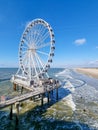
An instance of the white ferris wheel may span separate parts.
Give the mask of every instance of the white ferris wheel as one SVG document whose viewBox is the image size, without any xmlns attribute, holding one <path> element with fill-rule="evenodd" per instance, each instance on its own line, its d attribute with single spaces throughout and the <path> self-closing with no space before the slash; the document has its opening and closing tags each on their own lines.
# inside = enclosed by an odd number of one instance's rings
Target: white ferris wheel
<svg viewBox="0 0 98 130">
<path fill-rule="evenodd" d="M 30 81 L 36 78 L 37 79 L 38 79 L 46 75 L 47 76 L 48 76 L 47 71 L 50 67 L 51 62 L 54 55 L 55 45 L 54 33 L 52 27 L 45 21 L 41 19 L 36 19 L 32 21 L 27 25 L 27 26 L 24 31 L 22 35 L 19 47 L 19 62 L 20 70 L 22 71 L 22 75 L 25 77 L 29 78 Z"/>
</svg>

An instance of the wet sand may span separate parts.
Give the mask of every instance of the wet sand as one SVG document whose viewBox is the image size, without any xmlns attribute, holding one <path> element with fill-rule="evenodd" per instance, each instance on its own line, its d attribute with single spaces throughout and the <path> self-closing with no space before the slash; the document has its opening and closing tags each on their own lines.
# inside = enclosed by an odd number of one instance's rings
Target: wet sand
<svg viewBox="0 0 98 130">
<path fill-rule="evenodd" d="M 77 68 L 76 70 L 81 73 L 85 74 L 94 78 L 97 78 L 98 80 L 98 69 L 94 68 Z"/>
</svg>

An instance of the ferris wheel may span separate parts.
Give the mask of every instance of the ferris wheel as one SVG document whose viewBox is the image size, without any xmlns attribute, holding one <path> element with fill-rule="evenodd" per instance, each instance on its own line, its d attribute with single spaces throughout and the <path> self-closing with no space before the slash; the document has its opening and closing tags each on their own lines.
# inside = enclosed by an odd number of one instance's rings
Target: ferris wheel
<svg viewBox="0 0 98 130">
<path fill-rule="evenodd" d="M 44 75 L 47 74 L 47 71 L 50 67 L 51 62 L 52 64 L 52 59 L 54 55 L 55 45 L 54 33 L 52 27 L 45 21 L 41 19 L 36 19 L 32 21 L 27 25 L 27 26 L 24 31 L 22 35 L 19 47 L 19 64 L 22 71 L 24 75 L 24 76 L 29 77 L 30 81 L 31 80 L 35 78 L 39 78 Z"/>
</svg>

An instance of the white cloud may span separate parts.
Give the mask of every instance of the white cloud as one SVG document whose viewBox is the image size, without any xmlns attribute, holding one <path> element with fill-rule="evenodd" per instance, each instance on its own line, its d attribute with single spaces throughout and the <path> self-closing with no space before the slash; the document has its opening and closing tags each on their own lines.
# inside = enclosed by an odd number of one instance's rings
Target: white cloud
<svg viewBox="0 0 98 130">
<path fill-rule="evenodd" d="M 86 65 L 90 67 L 98 67 L 98 60 L 94 60 L 96 61 L 89 61 Z"/>
<path fill-rule="evenodd" d="M 86 39 L 84 38 L 80 38 L 82 39 L 77 39 L 73 42 L 77 45 L 82 45 L 86 43 Z"/>
<path fill-rule="evenodd" d="M 98 49 L 98 46 L 96 46 L 96 49 Z"/>
<path fill-rule="evenodd" d="M 94 60 L 96 61 L 90 61 L 89 64 L 98 64 L 98 60 Z"/>
</svg>

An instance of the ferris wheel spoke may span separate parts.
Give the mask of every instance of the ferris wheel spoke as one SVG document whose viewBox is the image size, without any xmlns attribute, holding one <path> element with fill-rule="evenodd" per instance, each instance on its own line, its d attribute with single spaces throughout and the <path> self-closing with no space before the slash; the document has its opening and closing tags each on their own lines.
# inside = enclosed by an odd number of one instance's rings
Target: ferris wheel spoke
<svg viewBox="0 0 98 130">
<path fill-rule="evenodd" d="M 45 64 L 43 60 L 40 55 L 37 54 L 43 65 L 44 67 L 45 65 Z"/>
<path fill-rule="evenodd" d="M 45 27 L 42 26 L 42 27 L 39 33 L 40 33 L 40 39 L 42 39 L 42 37 L 46 30 Z M 39 42 L 39 37 L 38 37 L 35 42 L 36 42 L 37 45 Z"/>
<path fill-rule="evenodd" d="M 44 70 L 44 66 L 45 66 L 41 60 L 37 53 L 36 54 L 36 55 L 40 63 L 43 70 Z"/>
<path fill-rule="evenodd" d="M 35 55 L 34 56 L 34 62 L 36 66 L 35 65 L 35 70 L 37 78 L 38 78 L 38 73 L 39 73 L 37 69 L 38 64 L 37 66 Z"/>
<path fill-rule="evenodd" d="M 37 29 L 38 31 L 38 33 L 39 35 L 36 35 L 35 38 L 35 44 L 39 38 L 40 35 L 41 35 L 40 31 L 41 33 L 42 27 L 40 24 Z"/>
<path fill-rule="evenodd" d="M 36 43 L 37 46 L 39 42 L 42 43 L 47 37 L 48 39 L 49 33 L 49 31 L 47 31 L 41 38 L 40 37 Z"/>
<path fill-rule="evenodd" d="M 23 57 L 23 62 L 26 62 L 28 59 L 28 53 L 26 53 Z"/>
<path fill-rule="evenodd" d="M 29 49 L 30 46 L 27 40 L 28 39 L 24 39 L 24 43 Z"/>
<path fill-rule="evenodd" d="M 37 46 L 39 47 L 35 47 L 38 49 L 46 47 L 51 45 L 51 42 L 47 42 L 49 43 L 42 43 L 44 44 Z"/>
<path fill-rule="evenodd" d="M 41 41 L 43 42 L 45 39 L 49 37 L 49 31 L 48 31 L 42 36 Z"/>
<path fill-rule="evenodd" d="M 35 27 L 34 34 L 34 38 L 33 36 L 34 42 L 35 44 L 37 40 L 38 36 L 39 37 L 38 33 L 39 34 L 41 33 L 39 31 L 41 27 L 39 26 L 41 25 L 36 25 Z"/>
<path fill-rule="evenodd" d="M 38 73 L 37 72 L 35 60 L 33 55 L 31 53 L 31 57 L 34 68 L 36 75 L 37 77 L 38 75 Z"/>
<path fill-rule="evenodd" d="M 28 59 L 24 61 L 23 62 L 25 69 L 25 71 L 28 66 Z"/>
<path fill-rule="evenodd" d="M 26 50 L 25 49 L 22 53 L 23 56 L 25 54 L 29 52 Z"/>
<path fill-rule="evenodd" d="M 39 31 L 40 35 L 44 35 L 43 34 L 45 31 L 46 30 L 45 27 L 44 28 L 41 24 L 41 29 Z"/>
<path fill-rule="evenodd" d="M 41 69 L 39 61 L 36 56 L 35 54 L 35 57 L 37 65 L 39 72 L 40 73 L 41 73 Z"/>
<path fill-rule="evenodd" d="M 28 45 L 30 46 L 31 42 L 30 33 L 30 31 L 27 36 Z"/>
<path fill-rule="evenodd" d="M 24 69 L 27 71 L 29 65 L 28 64 L 28 60 L 25 60 L 25 63 L 23 60 Z"/>
<path fill-rule="evenodd" d="M 44 55 L 49 56 L 49 54 L 48 53 L 37 50 L 37 52 Z"/>
<path fill-rule="evenodd" d="M 37 32 L 37 26 L 36 24 L 33 30 L 33 35 L 34 43 L 35 43 Z"/>
<path fill-rule="evenodd" d="M 27 46 L 23 46 L 24 49 L 28 49 L 28 47 Z"/>
<path fill-rule="evenodd" d="M 34 72 L 32 72 L 34 76 L 36 72 L 35 73 L 35 69 L 34 60 L 32 56 L 31 57 L 31 66 L 33 67 L 30 67 L 34 69 L 32 71 Z"/>
<path fill-rule="evenodd" d="M 31 38 L 32 38 L 31 32 L 31 28 L 29 32 L 29 38 L 28 36 L 29 42 L 30 46 L 31 44 L 31 40 L 32 42 Z"/>
</svg>

